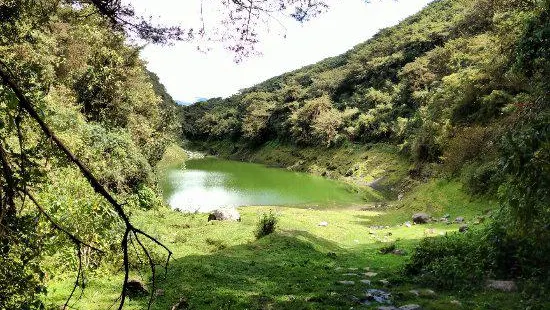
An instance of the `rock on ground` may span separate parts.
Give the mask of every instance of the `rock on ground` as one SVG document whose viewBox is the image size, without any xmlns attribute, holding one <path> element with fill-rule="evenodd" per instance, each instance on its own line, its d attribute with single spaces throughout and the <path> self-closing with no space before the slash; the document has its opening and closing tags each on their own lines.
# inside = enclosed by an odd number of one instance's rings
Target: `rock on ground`
<svg viewBox="0 0 550 310">
<path fill-rule="evenodd" d="M 514 281 L 496 280 L 488 280 L 486 284 L 487 289 L 488 288 L 493 289 L 505 292 L 510 292 L 514 291 L 518 288 L 517 287 Z"/>
<path fill-rule="evenodd" d="M 420 305 L 414 304 L 407 304 L 409 305 L 405 305 L 398 308 L 396 309 L 403 310 L 420 310 L 422 309 Z"/>
<path fill-rule="evenodd" d="M 343 281 L 337 281 L 337 284 L 346 285 L 353 285 L 356 283 L 353 281 L 341 280 Z"/>
<path fill-rule="evenodd" d="M 424 289 L 419 291 L 419 295 L 422 297 L 434 298 L 436 297 L 436 293 L 433 290 L 429 289 Z"/>
<path fill-rule="evenodd" d="M 428 214 L 424 213 L 414 213 L 412 217 L 413 222 L 417 224 L 424 224 L 429 222 L 430 218 L 430 217 Z"/>
<path fill-rule="evenodd" d="M 221 208 L 215 210 L 211 213 L 210 213 L 208 217 L 208 221 L 214 220 L 223 221 L 241 221 L 241 217 L 238 211 L 234 208 Z"/>
<path fill-rule="evenodd" d="M 324 221 L 322 222 L 321 222 L 317 225 L 323 227 L 324 227 L 328 226 L 328 222 Z"/>
<path fill-rule="evenodd" d="M 182 297 L 177 303 L 172 306 L 171 310 L 185 310 L 189 308 L 189 304 L 186 298 L 184 297 Z"/>
<path fill-rule="evenodd" d="M 141 280 L 135 279 L 129 279 L 126 287 L 126 291 L 127 295 L 131 298 L 134 297 L 145 296 L 143 295 L 148 295 L 148 291 L 146 286 Z"/>
<path fill-rule="evenodd" d="M 366 297 L 368 301 L 375 301 L 379 303 L 385 303 L 387 304 L 391 302 L 391 293 L 378 289 L 368 289 L 366 293 Z"/>
</svg>

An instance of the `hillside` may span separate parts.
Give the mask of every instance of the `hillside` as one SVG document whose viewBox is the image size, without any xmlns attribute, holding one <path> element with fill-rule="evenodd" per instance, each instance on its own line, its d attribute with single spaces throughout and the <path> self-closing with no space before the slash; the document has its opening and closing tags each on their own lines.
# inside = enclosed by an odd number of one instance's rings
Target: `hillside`
<svg viewBox="0 0 550 310">
<path fill-rule="evenodd" d="M 216 98 L 184 108 L 184 137 L 192 141 L 210 141 L 229 140 L 257 148 L 269 141 L 300 147 L 323 146 L 329 148 L 337 148 L 348 143 L 360 144 L 387 143 L 397 146 L 402 153 L 420 168 L 431 162 L 444 163 L 451 173 L 457 173 L 468 166 L 473 170 L 482 170 L 479 175 L 468 176 L 472 180 L 490 174 L 497 168 L 486 163 L 497 157 L 496 144 L 525 113 L 546 108 L 540 101 L 545 85 L 540 84 L 548 66 L 543 56 L 546 51 L 535 45 L 527 45 L 533 50 L 521 50 L 529 40 L 528 25 L 537 23 L 540 7 L 529 1 L 489 1 L 453 0 L 435 2 L 417 14 L 408 18 L 397 26 L 383 30 L 367 42 L 358 45 L 346 53 L 268 80 L 227 99 Z M 522 68 L 536 64 L 533 70 L 527 71 Z"/>
<path fill-rule="evenodd" d="M 339 153 L 333 150 L 367 148 L 377 144 L 391 145 L 393 160 L 409 160 L 408 177 L 418 180 L 437 175 L 460 179 L 473 195 L 494 196 L 509 177 L 503 169 L 503 156 L 515 156 L 506 152 L 519 152 L 517 141 L 547 123 L 548 107 L 548 30 L 547 4 L 528 1 L 445 0 L 434 2 L 420 12 L 408 18 L 396 26 L 383 30 L 366 42 L 358 45 L 346 53 L 268 80 L 226 99 L 216 98 L 187 107 L 183 111 L 183 127 L 184 137 L 202 148 L 225 156 L 258 161 L 339 178 L 351 177 L 353 183 L 369 182 L 371 175 L 363 179 L 352 171 L 362 160 L 342 161 L 335 154 L 333 158 L 340 169 L 327 169 L 326 159 L 320 161 L 306 152 L 316 154 Z M 537 142 L 524 151 L 535 153 L 549 136 L 536 136 Z M 273 150 L 274 144 L 279 155 L 266 155 L 261 148 Z M 394 196 L 407 184 L 396 182 Z M 403 169 L 398 169 L 400 179 L 406 178 Z M 378 177 L 392 173 L 386 169 Z"/>
<path fill-rule="evenodd" d="M 442 210 L 419 190 L 428 184 L 448 179 L 461 184 L 460 194 L 467 194 L 470 200 L 483 199 L 498 201 L 499 207 L 493 212 L 482 206 L 477 212 L 489 220 L 477 232 L 451 237 L 425 239 L 414 251 L 404 273 L 422 283 L 459 291 L 476 288 L 492 277 L 506 280 L 523 279 L 520 289 L 525 299 L 533 302 L 534 308 L 542 307 L 536 303 L 548 290 L 548 259 L 550 235 L 547 224 L 550 219 L 550 85 L 550 22 L 548 1 L 468 0 L 438 0 L 398 25 L 381 31 L 371 39 L 343 54 L 270 79 L 228 98 L 216 98 L 187 107 L 183 110 L 183 131 L 192 146 L 226 157 L 263 163 L 340 179 L 361 187 L 368 185 L 376 189 L 391 207 L 380 210 L 401 213 L 400 218 L 405 219 L 414 211 Z M 452 213 L 463 209 L 464 204 L 449 207 Z M 447 192 L 436 192 L 431 195 L 452 195 Z M 405 201 L 393 202 L 404 197 Z"/>
</svg>

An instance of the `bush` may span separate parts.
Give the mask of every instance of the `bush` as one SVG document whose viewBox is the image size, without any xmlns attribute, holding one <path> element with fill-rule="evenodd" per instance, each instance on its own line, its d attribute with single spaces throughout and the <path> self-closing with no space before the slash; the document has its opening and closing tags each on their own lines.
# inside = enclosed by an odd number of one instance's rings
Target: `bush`
<svg viewBox="0 0 550 310">
<path fill-rule="evenodd" d="M 486 268 L 490 265 L 488 259 L 489 248 L 485 240 L 486 238 L 482 232 L 470 232 L 472 233 L 460 234 L 457 233 L 438 238 L 426 238 L 418 245 L 414 251 L 410 261 L 405 267 L 405 273 L 409 275 L 417 276 L 417 279 L 423 284 L 445 289 L 460 289 L 464 290 L 475 287 L 475 284 L 480 284 L 485 274 Z"/>
<path fill-rule="evenodd" d="M 443 159 L 444 157 L 444 167 L 447 173 L 452 176 L 458 174 L 463 167 L 463 166 L 475 161 L 485 160 L 490 156 L 491 158 L 495 157 L 493 153 L 495 137 L 499 134 L 497 128 L 492 127 L 473 126 L 457 129 L 454 136 L 449 139 L 446 144 Z"/>
<path fill-rule="evenodd" d="M 550 263 L 548 253 L 550 253 L 550 238 L 547 234 L 543 236 L 535 236 L 529 235 L 519 236 L 502 224 L 498 217 L 493 223 L 483 229 L 462 234 L 457 233 L 437 238 L 426 238 L 416 247 L 410 260 L 405 267 L 405 274 L 415 276 L 418 281 L 425 285 L 435 286 L 442 289 L 465 290 L 473 289 L 484 283 L 484 279 L 488 277 L 500 279 L 508 279 L 513 278 L 522 279 L 528 294 L 546 294 L 550 289 L 550 272 L 547 267 Z M 540 283 L 536 289 L 530 288 L 530 283 Z"/>
<path fill-rule="evenodd" d="M 275 231 L 278 220 L 276 216 L 271 211 L 270 213 L 262 215 L 257 225 L 257 228 L 255 234 L 256 238 L 259 239 L 272 233 Z"/>
<path fill-rule="evenodd" d="M 425 125 L 419 129 L 412 143 L 411 148 L 412 157 L 416 163 L 429 162 L 433 162 L 437 161 L 442 154 L 442 148 L 440 144 L 437 139 L 439 135 L 438 129 L 436 129 L 436 124 L 425 124 Z"/>
<path fill-rule="evenodd" d="M 492 161 L 490 161 L 483 163 L 477 163 L 469 165 L 462 170 L 462 179 L 467 191 L 473 195 L 495 195 L 502 180 L 502 176 L 499 168 L 496 162 Z"/>
<path fill-rule="evenodd" d="M 163 204 L 160 196 L 151 188 L 146 185 L 140 184 L 136 194 L 133 196 L 135 205 L 143 209 L 149 210 L 152 209 L 158 209 Z"/>
</svg>

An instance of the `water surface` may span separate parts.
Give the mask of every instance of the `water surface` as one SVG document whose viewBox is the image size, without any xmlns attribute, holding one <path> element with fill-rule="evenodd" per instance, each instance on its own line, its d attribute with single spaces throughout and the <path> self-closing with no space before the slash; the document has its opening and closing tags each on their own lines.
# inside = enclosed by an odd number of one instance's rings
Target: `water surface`
<svg viewBox="0 0 550 310">
<path fill-rule="evenodd" d="M 285 169 L 267 167 L 262 165 L 207 157 L 207 158 L 187 160 L 185 164 L 185 169 L 171 169 L 164 175 L 164 195 L 170 205 L 174 208 L 192 212 L 207 212 L 220 207 L 235 207 L 253 205 L 275 205 L 305 207 L 338 207 L 355 205 L 363 203 L 362 197 L 348 185 L 343 183 L 308 174 L 289 171 Z"/>
</svg>

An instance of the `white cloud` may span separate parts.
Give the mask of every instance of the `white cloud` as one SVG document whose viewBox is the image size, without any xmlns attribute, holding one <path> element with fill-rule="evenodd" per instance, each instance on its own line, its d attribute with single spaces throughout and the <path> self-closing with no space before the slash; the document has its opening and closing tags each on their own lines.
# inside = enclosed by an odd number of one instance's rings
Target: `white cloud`
<svg viewBox="0 0 550 310">
<path fill-rule="evenodd" d="M 221 46 L 205 54 L 198 51 L 196 43 L 179 42 L 171 46 L 163 46 L 147 45 L 142 52 L 142 56 L 148 63 L 148 68 L 158 75 L 170 94 L 177 100 L 192 101 L 198 97 L 224 97 L 276 75 L 310 64 L 331 56 L 335 56 L 372 37 L 378 30 L 395 24 L 418 11 L 430 2 L 430 0 L 374 0 L 366 4 L 364 0 L 343 0 L 333 4 L 328 12 L 303 25 L 289 20 L 283 21 L 287 29 L 285 39 L 280 33 L 281 28 L 273 24 L 275 30 L 261 37 L 262 43 L 257 47 L 264 55 L 248 59 L 237 65 L 233 60 L 233 55 Z M 145 0 L 130 0 L 138 12 L 144 12 L 165 23 L 177 23 L 185 26 L 196 25 L 199 20 L 200 1 L 162 0 L 151 1 Z"/>
</svg>

